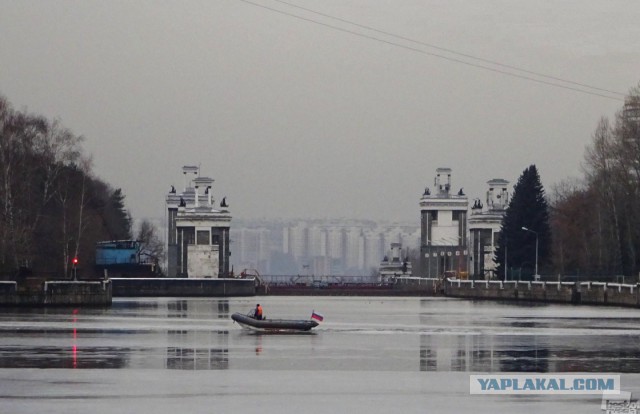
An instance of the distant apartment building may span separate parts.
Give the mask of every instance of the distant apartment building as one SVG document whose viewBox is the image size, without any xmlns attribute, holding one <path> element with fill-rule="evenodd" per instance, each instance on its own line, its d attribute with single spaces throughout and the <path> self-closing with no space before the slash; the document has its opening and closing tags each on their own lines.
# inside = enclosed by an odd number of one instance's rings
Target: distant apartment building
<svg viewBox="0 0 640 414">
<path fill-rule="evenodd" d="M 308 248 L 307 255 L 309 258 L 320 257 L 325 257 L 327 254 L 327 242 L 326 238 L 327 238 L 326 230 L 316 225 L 313 225 L 307 229 L 307 236 L 308 240 L 307 244 Z"/>
<path fill-rule="evenodd" d="M 230 229 L 231 241 L 233 248 L 233 252 L 235 273 L 242 271 L 244 269 L 269 269 L 272 249 L 271 233 L 269 229 L 262 227 L 257 228 L 250 228 Z"/>
<path fill-rule="evenodd" d="M 242 223 L 235 225 L 232 231 L 232 241 L 234 249 L 231 262 L 238 270 L 255 264 L 260 272 L 266 274 L 299 274 L 368 276 L 377 268 L 384 253 L 383 247 L 393 241 L 402 242 L 409 246 L 418 247 L 419 227 L 410 225 L 379 224 L 369 221 L 344 219 L 323 221 L 317 220 L 298 220 L 294 222 L 254 222 L 244 227 Z M 261 245 L 269 245 L 269 260 L 263 261 L 267 249 L 243 247 L 247 243 L 257 246 L 258 241 L 248 237 L 261 228 L 260 236 L 262 240 Z"/>
<path fill-rule="evenodd" d="M 329 228 L 326 230 L 327 250 L 327 256 L 334 260 L 342 261 L 343 257 L 343 247 L 344 243 L 343 238 L 343 233 L 341 228 Z"/>
<path fill-rule="evenodd" d="M 421 235 L 419 227 L 416 226 L 414 230 L 403 231 L 400 235 L 400 239 L 399 241 L 402 246 L 405 246 L 406 249 L 418 249 L 420 245 Z M 390 243 L 386 243 L 387 246 Z"/>
<path fill-rule="evenodd" d="M 306 261 L 308 257 L 307 253 L 308 251 L 308 229 L 304 222 L 299 222 L 295 225 L 290 227 L 283 227 L 283 245 L 282 250 L 285 254 L 289 254 L 294 260 L 301 261 Z"/>
<path fill-rule="evenodd" d="M 344 229 L 344 239 L 343 252 L 345 271 L 347 273 L 354 273 L 358 272 L 362 273 L 364 269 L 364 249 L 363 228 L 361 227 L 352 226 Z"/>
<path fill-rule="evenodd" d="M 363 237 L 364 245 L 363 249 L 364 253 L 363 262 L 364 269 L 377 269 L 380 263 L 380 259 L 384 253 L 384 246 L 383 248 L 384 236 L 376 229 L 368 230 L 363 233 Z"/>
</svg>

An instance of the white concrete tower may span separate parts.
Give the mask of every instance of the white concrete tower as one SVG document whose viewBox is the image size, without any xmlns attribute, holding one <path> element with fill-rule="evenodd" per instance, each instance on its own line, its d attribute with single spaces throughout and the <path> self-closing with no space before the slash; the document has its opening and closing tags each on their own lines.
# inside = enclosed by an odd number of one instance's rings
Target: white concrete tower
<svg viewBox="0 0 640 414">
<path fill-rule="evenodd" d="M 446 274 L 466 277 L 468 269 L 467 232 L 467 221 L 468 199 L 461 188 L 456 192 L 452 192 L 451 168 L 437 168 L 433 192 L 427 187 L 420 201 L 421 219 L 421 258 L 423 262 L 421 267 L 425 273 L 419 276 L 428 277 L 440 277 Z"/>
<path fill-rule="evenodd" d="M 220 203 L 219 208 L 215 208 L 211 190 L 214 180 L 209 177 L 199 177 L 199 167 L 193 166 L 184 166 L 182 170 L 185 181 L 185 187 L 183 191 L 178 193 L 173 185 L 166 197 L 167 219 L 167 251 L 168 277 L 208 278 L 229 277 L 229 247 L 230 243 L 229 234 L 231 217 L 225 197 Z"/>
<path fill-rule="evenodd" d="M 387 254 L 380 263 L 379 267 L 379 271 L 381 282 L 390 282 L 393 278 L 403 276 L 412 276 L 412 268 L 411 263 L 406 256 L 406 252 L 403 253 L 402 244 L 400 243 L 393 242 Z"/>
<path fill-rule="evenodd" d="M 483 206 L 481 199 L 476 199 L 473 204 L 469 221 L 471 265 L 471 274 L 474 279 L 490 279 L 500 277 L 496 273 L 495 251 L 499 240 L 502 220 L 509 203 L 508 181 L 503 179 L 492 179 L 487 182 L 488 188 L 485 201 L 487 206 Z"/>
</svg>

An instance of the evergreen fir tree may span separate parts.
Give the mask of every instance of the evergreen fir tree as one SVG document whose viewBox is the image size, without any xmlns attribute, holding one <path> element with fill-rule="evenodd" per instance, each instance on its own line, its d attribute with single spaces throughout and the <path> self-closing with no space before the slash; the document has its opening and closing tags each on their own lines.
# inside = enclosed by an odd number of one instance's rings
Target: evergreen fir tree
<svg viewBox="0 0 640 414">
<path fill-rule="evenodd" d="M 496 253 L 496 261 L 498 265 L 497 274 L 499 278 L 504 279 L 505 271 L 505 264 L 510 273 L 507 279 L 517 278 L 521 276 L 528 279 L 534 274 L 536 262 L 536 233 L 538 240 L 538 272 L 542 274 L 550 255 L 551 237 L 548 206 L 536 165 L 531 165 L 523 172 L 514 188 L 513 196 L 502 221 L 501 234 Z M 524 226 L 531 231 L 522 230 Z M 511 275 L 512 270 L 517 273 Z"/>
<path fill-rule="evenodd" d="M 120 188 L 117 188 L 110 196 L 106 211 L 106 222 L 108 230 L 111 235 L 111 239 L 116 240 L 122 240 L 131 239 L 132 235 L 131 228 L 131 218 L 129 213 L 125 206 L 124 202 L 125 196 Z"/>
</svg>

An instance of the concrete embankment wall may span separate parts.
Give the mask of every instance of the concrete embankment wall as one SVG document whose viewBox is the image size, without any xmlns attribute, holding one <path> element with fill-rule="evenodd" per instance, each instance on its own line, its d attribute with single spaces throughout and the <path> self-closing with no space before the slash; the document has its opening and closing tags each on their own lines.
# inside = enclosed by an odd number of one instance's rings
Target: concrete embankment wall
<svg viewBox="0 0 640 414">
<path fill-rule="evenodd" d="M 242 279 L 220 278 L 211 279 L 179 278 L 112 278 L 113 286 L 113 295 L 117 297 L 218 297 L 241 296 L 255 296 L 256 292 L 256 286 L 255 279 Z"/>
<path fill-rule="evenodd" d="M 0 281 L 0 306 L 110 306 L 112 302 L 112 283 L 108 280 L 100 280 L 98 281 L 46 281 L 26 287 L 14 281 Z"/>
<path fill-rule="evenodd" d="M 445 296 L 475 299 L 486 299 L 532 301 L 596 305 L 602 305 L 640 307 L 640 299 L 638 285 L 590 282 L 577 283 L 573 282 L 523 282 L 511 281 L 505 282 L 495 281 L 450 280 L 445 281 Z"/>
<path fill-rule="evenodd" d="M 432 296 L 441 294 L 442 287 L 441 284 L 441 279 L 433 278 L 407 277 L 399 277 L 393 285 L 393 289 L 396 293 L 400 294 L 424 296 Z"/>
<path fill-rule="evenodd" d="M 267 284 L 260 287 L 258 294 L 263 295 L 280 295 L 284 296 L 288 295 L 305 296 L 436 296 L 441 294 L 441 283 L 439 279 L 432 278 L 408 277 L 397 277 L 393 283 L 379 284 L 363 283 L 329 284 L 323 286 L 303 285 Z"/>
</svg>

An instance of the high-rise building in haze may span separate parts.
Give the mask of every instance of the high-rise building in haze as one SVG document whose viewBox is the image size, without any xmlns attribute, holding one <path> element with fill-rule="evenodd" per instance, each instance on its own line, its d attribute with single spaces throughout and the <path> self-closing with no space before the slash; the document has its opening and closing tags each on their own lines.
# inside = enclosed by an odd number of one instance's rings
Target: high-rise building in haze
<svg viewBox="0 0 640 414">
<path fill-rule="evenodd" d="M 384 254 L 384 246 L 392 242 L 401 242 L 412 248 L 418 247 L 419 231 L 418 225 L 377 223 L 369 221 L 342 219 L 344 220 L 297 220 L 293 222 L 269 222 L 237 223 L 231 233 L 233 251 L 232 262 L 236 269 L 253 268 L 255 265 L 261 274 L 296 274 L 370 276 L 372 270 L 377 268 Z"/>
</svg>

